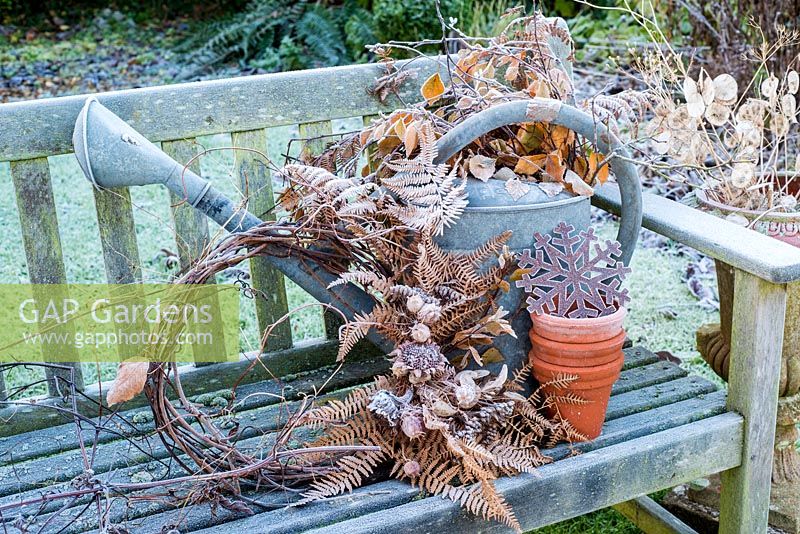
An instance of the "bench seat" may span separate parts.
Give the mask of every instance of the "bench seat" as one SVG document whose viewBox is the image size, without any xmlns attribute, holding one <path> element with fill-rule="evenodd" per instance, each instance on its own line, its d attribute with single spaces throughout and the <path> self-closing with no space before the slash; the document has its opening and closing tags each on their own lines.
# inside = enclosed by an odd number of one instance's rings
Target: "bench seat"
<svg viewBox="0 0 800 534">
<path fill-rule="evenodd" d="M 625 348 L 626 360 L 621 379 L 615 384 L 603 433 L 596 441 L 570 446 L 562 445 L 545 452 L 556 460 L 533 474 L 501 479 L 496 484 L 512 505 L 525 530 L 535 528 L 589 512 L 697 477 L 739 466 L 742 452 L 743 418 L 725 410 L 725 393 L 703 378 L 691 375 L 642 347 Z M 457 505 L 439 497 L 422 497 L 417 490 L 400 481 L 385 479 L 332 499 L 297 508 L 284 507 L 293 497 L 287 493 L 262 491 L 246 494 L 253 516 L 219 507 L 213 512 L 207 503 L 175 508 L 158 500 L 113 500 L 108 513 L 113 522 L 124 526 L 132 533 L 159 533 L 174 528 L 179 532 L 219 534 L 226 532 L 272 533 L 313 531 L 321 533 L 506 531 L 500 524 L 481 521 L 462 512 Z M 74 423 L 0 438 L 0 507 L 51 492 L 64 491 L 81 472 L 82 460 Z M 108 429 L 98 434 L 94 465 L 96 478 L 121 482 L 141 481 L 186 475 L 170 458 L 152 429 L 148 408 L 136 408 L 122 414 L 143 433 L 131 443 Z M 282 409 L 272 396 L 253 396 L 237 414 L 244 430 L 240 447 L 269 447 Z M 95 508 L 79 514 L 92 501 L 88 496 L 79 498 L 50 522 L 43 532 L 79 533 L 97 531 Z M 280 391 L 290 399 L 324 381 L 330 371 L 323 369 L 289 376 L 281 383 L 265 381 L 243 385 L 238 398 L 255 391 Z M 374 358 L 352 364 L 334 378 L 330 395 L 338 396 L 387 367 L 384 358 Z M 30 529 L 37 532 L 65 501 L 49 502 Z M 39 504 L 4 514 L 9 533 L 18 531 L 9 523 L 18 515 L 33 515 Z M 95 429 L 83 422 L 83 435 L 88 445 L 94 441 Z M 133 432 L 120 425 L 119 432 L 129 435 Z M 199 400 L 213 401 L 213 393 Z M 162 492 L 164 488 L 139 494 Z"/>
</svg>

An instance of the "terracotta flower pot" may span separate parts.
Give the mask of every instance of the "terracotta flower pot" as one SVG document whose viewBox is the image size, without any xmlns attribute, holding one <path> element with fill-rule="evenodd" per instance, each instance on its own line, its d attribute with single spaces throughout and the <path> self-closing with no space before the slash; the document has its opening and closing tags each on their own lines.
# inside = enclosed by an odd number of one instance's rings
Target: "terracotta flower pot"
<svg viewBox="0 0 800 534">
<path fill-rule="evenodd" d="M 553 315 L 542 315 L 532 314 L 533 332 L 540 336 L 550 340 L 571 343 L 590 343 L 610 339 L 622 332 L 622 326 L 627 313 L 626 308 L 620 307 L 615 313 L 601 317 L 581 319 L 566 318 Z"/>
<path fill-rule="evenodd" d="M 574 319 L 545 315 L 532 315 L 533 328 L 530 333 L 532 348 L 529 356 L 535 378 L 542 384 L 564 375 L 577 375 L 578 379 L 569 384 L 566 389 L 544 388 L 545 394 L 564 395 L 571 392 L 588 402 L 580 404 L 557 401 L 551 409 L 571 423 L 576 430 L 591 440 L 600 435 L 613 385 L 619 377 L 624 359 L 622 348 L 625 338 L 622 323 L 626 314 L 625 308 L 621 308 L 610 316 L 584 319 Z"/>
<path fill-rule="evenodd" d="M 567 367 L 592 367 L 604 365 L 618 359 L 621 347 L 625 338 L 625 332 L 621 331 L 615 336 L 609 339 L 585 343 L 573 343 L 548 339 L 539 335 L 532 330 L 529 335 L 531 340 L 532 346 L 536 348 L 536 358 L 547 363 Z"/>
<path fill-rule="evenodd" d="M 723 217 L 733 214 L 742 215 L 750 224 L 750 228 L 756 231 L 800 248 L 800 212 L 781 212 L 775 211 L 771 212 L 747 210 L 734 207 L 714 201 L 704 191 L 700 190 L 695 194 L 701 206 L 719 212 Z"/>
</svg>

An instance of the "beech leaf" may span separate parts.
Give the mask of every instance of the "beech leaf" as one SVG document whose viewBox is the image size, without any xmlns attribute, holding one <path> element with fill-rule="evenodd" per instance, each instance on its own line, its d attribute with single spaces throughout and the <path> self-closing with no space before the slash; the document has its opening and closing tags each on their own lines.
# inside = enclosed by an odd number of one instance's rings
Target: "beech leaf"
<svg viewBox="0 0 800 534">
<path fill-rule="evenodd" d="M 551 153 L 546 156 L 545 165 L 545 172 L 553 181 L 560 182 L 564 180 L 564 174 L 567 169 L 558 153 Z"/>
<path fill-rule="evenodd" d="M 417 147 L 419 143 L 419 137 L 416 125 L 416 121 L 410 124 L 406 129 L 403 141 L 407 157 L 408 156 L 409 158 L 412 153 Z"/>
<path fill-rule="evenodd" d="M 483 364 L 499 363 L 504 361 L 504 357 L 502 353 L 495 347 L 491 347 L 482 354 L 481 357 Z"/>
<path fill-rule="evenodd" d="M 107 395 L 107 402 L 109 406 L 128 401 L 134 397 L 142 391 L 146 382 L 149 368 L 149 362 L 133 361 L 123 361 L 118 365 L 117 375 L 113 384 Z"/>
<path fill-rule="evenodd" d="M 524 156 L 520 157 L 513 171 L 518 174 L 522 174 L 531 175 L 541 171 L 545 163 L 547 156 L 543 154 L 530 156 Z"/>
<path fill-rule="evenodd" d="M 536 185 L 549 197 L 553 197 L 564 191 L 564 187 L 563 183 L 553 182 L 543 182 Z"/>
<path fill-rule="evenodd" d="M 469 96 L 462 96 L 455 105 L 456 109 L 460 109 L 462 110 L 467 109 L 471 107 L 476 103 L 475 99 Z"/>
<path fill-rule="evenodd" d="M 485 182 L 495 174 L 495 165 L 496 161 L 495 159 L 480 155 L 476 155 L 469 159 L 469 169 L 471 174 L 476 178 L 484 182 Z"/>
<path fill-rule="evenodd" d="M 509 195 L 516 201 L 523 197 L 528 193 L 531 186 L 517 179 L 513 179 L 505 182 L 505 188 Z"/>
<path fill-rule="evenodd" d="M 609 168 L 608 164 L 604 164 L 598 169 L 598 165 L 601 161 L 602 155 L 598 153 L 593 153 L 588 156 L 589 172 L 590 177 L 596 174 L 596 179 L 600 184 L 604 184 L 608 180 L 609 174 Z"/>
<path fill-rule="evenodd" d="M 518 179 L 517 174 L 508 167 L 502 167 L 497 170 L 493 176 L 494 179 L 505 181 Z"/>
<path fill-rule="evenodd" d="M 445 90 L 444 85 L 438 72 L 432 75 L 425 81 L 421 87 L 421 94 L 429 104 L 434 102 L 441 97 Z"/>
<path fill-rule="evenodd" d="M 565 182 L 571 187 L 573 193 L 583 196 L 591 196 L 594 191 L 592 187 L 585 183 L 581 177 L 578 174 L 571 170 L 567 170 L 564 177 Z"/>
</svg>

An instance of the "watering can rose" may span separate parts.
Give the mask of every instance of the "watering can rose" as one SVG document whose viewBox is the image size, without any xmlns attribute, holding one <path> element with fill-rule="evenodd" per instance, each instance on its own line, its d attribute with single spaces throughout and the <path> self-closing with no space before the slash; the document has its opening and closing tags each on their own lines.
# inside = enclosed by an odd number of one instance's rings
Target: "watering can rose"
<svg viewBox="0 0 800 534">
<path fill-rule="evenodd" d="M 0 299 L 5 305 L 0 308 L 0 362 L 29 361 L 64 362 L 87 361 L 113 362 L 121 360 L 214 362 L 239 359 L 239 293 L 234 285 L 134 284 L 124 285 L 71 284 L 67 285 L 16 285 L 0 285 Z"/>
</svg>

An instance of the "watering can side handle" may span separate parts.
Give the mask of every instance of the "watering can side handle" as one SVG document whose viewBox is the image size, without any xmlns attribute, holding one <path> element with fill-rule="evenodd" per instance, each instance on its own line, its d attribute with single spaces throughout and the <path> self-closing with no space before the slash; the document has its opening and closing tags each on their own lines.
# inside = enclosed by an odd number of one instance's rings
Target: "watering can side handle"
<svg viewBox="0 0 800 534">
<path fill-rule="evenodd" d="M 616 176 L 622 202 L 620 227 L 616 238 L 622 245 L 621 260 L 627 265 L 632 257 L 642 223 L 642 201 L 640 181 L 635 167 L 631 162 L 629 153 L 619 140 L 606 126 L 582 110 L 553 99 L 535 98 L 531 100 L 519 100 L 493 106 L 476 114 L 457 125 L 437 141 L 438 154 L 435 163 L 444 163 L 476 139 L 500 127 L 529 122 L 547 122 L 565 127 L 591 141 L 601 153 L 612 154 L 609 165 Z"/>
</svg>

